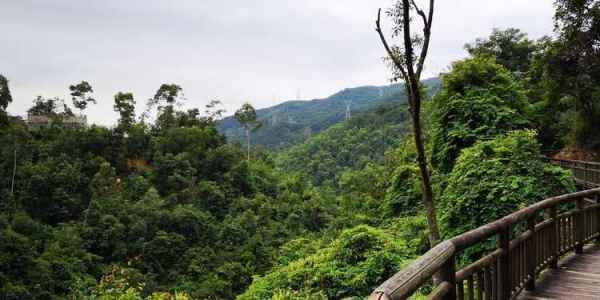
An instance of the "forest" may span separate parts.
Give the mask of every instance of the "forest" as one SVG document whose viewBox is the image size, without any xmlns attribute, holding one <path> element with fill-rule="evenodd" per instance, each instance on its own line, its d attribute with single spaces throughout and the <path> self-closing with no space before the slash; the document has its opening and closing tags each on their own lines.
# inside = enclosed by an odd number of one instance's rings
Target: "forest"
<svg viewBox="0 0 600 300">
<path fill-rule="evenodd" d="M 97 102 L 91 85 L 86 80 L 68 87 L 73 101 L 41 96 L 35 99 L 27 113 L 46 116 L 47 122 L 37 127 L 6 111 L 13 101 L 9 73 L 0 76 L 0 299 L 344 299 L 365 299 L 373 289 L 431 247 L 430 229 L 422 201 L 423 191 L 407 96 L 403 86 L 390 86 L 382 97 L 378 89 L 348 90 L 316 104 L 290 102 L 286 111 L 296 111 L 294 116 L 275 123 L 269 109 L 257 112 L 250 104 L 226 119 L 218 101 L 209 101 L 204 108 L 181 109 L 183 87 L 173 83 L 161 84 L 152 98 L 143 103 L 125 90 L 114 95 L 114 109 L 120 116 L 115 126 L 69 126 L 68 119 Z M 439 78 L 423 81 L 419 89 L 424 98 L 422 120 L 426 150 L 442 240 L 491 221 L 536 201 L 576 190 L 571 172 L 545 162 L 546 155 L 600 161 L 600 1 L 556 0 L 553 34 L 535 41 L 518 28 L 495 29 L 489 36 L 465 42 L 469 57 L 453 62 Z M 369 103 L 344 118 L 344 100 Z M 476 260 L 486 248 L 470 249 L 459 263 Z M 148 107 L 143 115 L 135 115 L 136 104 Z"/>
</svg>

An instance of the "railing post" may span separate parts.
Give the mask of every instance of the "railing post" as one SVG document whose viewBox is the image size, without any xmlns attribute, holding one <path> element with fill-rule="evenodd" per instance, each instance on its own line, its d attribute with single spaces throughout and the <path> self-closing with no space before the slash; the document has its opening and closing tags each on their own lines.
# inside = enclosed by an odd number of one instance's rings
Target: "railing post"
<svg viewBox="0 0 600 300">
<path fill-rule="evenodd" d="M 596 239 L 596 243 L 600 243 L 600 207 L 596 207 L 596 211 L 595 215 L 596 219 L 596 224 L 595 233 L 597 233 L 599 234 Z M 600 204 L 600 196 L 597 192 L 594 196 L 595 202 L 596 204 Z"/>
<path fill-rule="evenodd" d="M 591 182 L 590 177 L 589 167 L 587 163 L 584 163 L 584 179 L 586 183 L 586 184 Z"/>
<path fill-rule="evenodd" d="M 559 232 L 560 232 L 558 216 L 557 215 L 557 210 L 556 206 L 551 207 L 549 212 L 551 221 L 552 222 L 553 232 L 550 236 L 549 247 L 551 252 L 553 256 L 548 266 L 552 269 L 558 269 L 558 258 L 560 250 L 560 245 Z"/>
<path fill-rule="evenodd" d="M 510 299 L 512 286 L 511 288 L 510 267 L 510 237 L 509 239 L 510 226 L 507 226 L 499 232 L 497 236 L 497 247 L 502 250 L 502 253 L 498 259 L 498 299 L 501 300 Z"/>
<path fill-rule="evenodd" d="M 451 289 L 449 293 L 443 297 L 443 300 L 456 300 L 457 298 L 456 286 L 455 255 L 452 255 L 440 269 L 437 275 L 439 277 L 440 283 L 447 282 L 451 285 Z"/>
<path fill-rule="evenodd" d="M 586 224 L 585 223 L 585 218 L 583 209 L 584 209 L 584 197 L 578 197 L 576 201 L 577 209 L 575 216 L 575 236 L 576 240 L 575 251 L 576 254 L 583 254 L 583 244 L 585 232 L 584 232 Z"/>
<path fill-rule="evenodd" d="M 536 279 L 535 277 L 536 273 L 535 271 L 537 264 L 537 235 L 535 229 L 535 216 L 531 216 L 533 217 L 528 218 L 527 223 L 528 230 L 531 234 L 527 243 L 527 261 L 526 259 L 527 267 L 527 272 L 530 278 L 527 282 L 526 286 L 526 290 L 530 291 L 535 290 L 535 283 Z"/>
</svg>

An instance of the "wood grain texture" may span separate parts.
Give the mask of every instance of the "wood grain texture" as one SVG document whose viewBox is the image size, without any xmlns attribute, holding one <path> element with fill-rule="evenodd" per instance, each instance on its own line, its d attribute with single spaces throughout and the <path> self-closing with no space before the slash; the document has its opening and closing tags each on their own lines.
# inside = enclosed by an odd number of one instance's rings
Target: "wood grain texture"
<svg viewBox="0 0 600 300">
<path fill-rule="evenodd" d="M 560 262 L 557 269 L 551 269 L 546 271 L 541 274 L 541 279 L 537 281 L 535 291 L 525 291 L 517 298 L 523 300 L 546 299 L 580 299 L 584 300 L 591 299 L 600 299 L 600 245 L 593 245 L 585 248 L 583 254 L 569 256 Z"/>
</svg>

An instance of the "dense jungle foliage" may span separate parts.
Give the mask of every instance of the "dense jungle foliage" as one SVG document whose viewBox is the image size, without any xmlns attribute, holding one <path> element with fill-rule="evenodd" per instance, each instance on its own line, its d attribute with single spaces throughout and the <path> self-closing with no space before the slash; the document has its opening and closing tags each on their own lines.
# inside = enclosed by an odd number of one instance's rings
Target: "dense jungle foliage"
<svg viewBox="0 0 600 300">
<path fill-rule="evenodd" d="M 378 91 L 363 97 L 376 103 L 344 120 L 344 96 L 337 99 L 335 119 L 329 114 L 308 116 L 328 103 L 286 103 L 277 109 L 294 110 L 300 126 L 291 131 L 268 125 L 251 134 L 270 138 L 266 142 L 256 138 L 249 160 L 243 146 L 220 132 L 241 127 L 228 118 L 218 124 L 222 112 L 213 101 L 205 109 L 180 110 L 182 88 L 175 84 L 162 84 L 148 104 L 148 111 L 136 119 L 134 94 L 117 92 L 113 104 L 120 117 L 114 128 L 68 126 L 66 119 L 74 113 L 60 98 L 35 98 L 30 112 L 50 117 L 44 126 L 32 126 L 5 111 L 12 101 L 9 79 L 0 75 L 0 299 L 325 299 L 364 298 L 373 288 L 428 249 L 427 226 L 421 207 L 421 188 L 403 95 L 391 92 L 383 103 Z M 575 189 L 571 173 L 545 162 L 544 156 L 570 146 L 593 152 L 600 150 L 595 130 L 600 127 L 597 116 L 600 58 L 596 45 L 600 42 L 599 1 L 556 1 L 556 37 L 532 41 L 519 29 L 494 30 L 491 35 L 466 46 L 470 56 L 454 63 L 431 90 L 425 109 L 424 124 L 441 229 L 444 238 L 454 236 L 549 196 L 570 192 Z M 96 101 L 87 81 L 70 87 L 74 106 L 82 112 Z M 471 262 L 489 249 L 485 246 L 466 251 L 459 263 Z M 280 121 L 258 109 L 259 120 Z M 307 127 L 312 128 L 310 136 L 298 138 Z M 156 120 L 148 117 L 155 110 Z"/>
</svg>

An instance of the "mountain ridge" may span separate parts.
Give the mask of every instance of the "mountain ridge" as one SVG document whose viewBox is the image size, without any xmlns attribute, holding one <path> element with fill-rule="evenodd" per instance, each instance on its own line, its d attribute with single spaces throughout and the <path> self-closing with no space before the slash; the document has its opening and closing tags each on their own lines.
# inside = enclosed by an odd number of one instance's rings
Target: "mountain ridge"
<svg viewBox="0 0 600 300">
<path fill-rule="evenodd" d="M 263 127 L 252 135 L 252 143 L 272 149 L 283 149 L 297 144 L 305 140 L 314 134 L 318 133 L 346 119 L 347 110 L 349 105 L 350 114 L 369 110 L 383 104 L 405 103 L 404 84 L 390 84 L 392 85 L 378 86 L 368 85 L 343 89 L 326 98 L 307 100 L 290 100 L 268 107 L 257 110 L 258 119 L 263 122 Z M 227 137 L 230 142 L 241 142 L 244 138 L 244 132 L 233 116 L 228 116 L 219 121 L 218 130 Z M 424 80 L 423 84 L 428 88 L 430 93 L 435 92 L 440 86 L 440 79 L 435 77 Z"/>
</svg>

